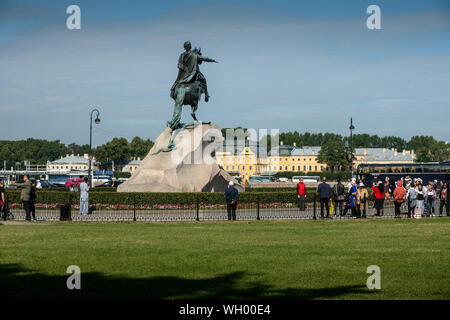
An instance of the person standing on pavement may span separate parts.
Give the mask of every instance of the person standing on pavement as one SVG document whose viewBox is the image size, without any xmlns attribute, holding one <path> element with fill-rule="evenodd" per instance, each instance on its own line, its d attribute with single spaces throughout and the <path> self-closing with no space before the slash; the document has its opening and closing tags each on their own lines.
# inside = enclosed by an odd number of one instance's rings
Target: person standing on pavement
<svg viewBox="0 0 450 320">
<path fill-rule="evenodd" d="M 405 201 L 406 194 L 407 192 L 405 188 L 404 189 L 403 184 L 401 180 L 397 181 L 397 186 L 394 190 L 393 194 L 394 196 L 395 216 L 396 218 L 400 218 L 401 212 L 400 207 L 401 209 L 401 206 Z"/>
<path fill-rule="evenodd" d="M 439 216 L 441 217 L 443 214 L 443 210 L 447 203 L 448 199 L 448 193 L 447 184 L 443 184 L 440 189 L 439 196 Z M 448 216 L 448 211 L 447 214 Z"/>
<path fill-rule="evenodd" d="M 349 208 L 351 209 L 352 215 L 353 217 L 357 217 L 356 203 L 357 193 L 356 181 L 352 181 L 351 183 L 352 187 L 350 188 L 349 195 Z"/>
<path fill-rule="evenodd" d="M 322 177 L 322 182 L 323 183 L 319 184 L 317 191 L 319 195 L 320 202 L 321 208 L 321 217 L 323 220 L 324 216 L 324 207 L 326 207 L 326 218 L 329 218 L 329 203 L 331 196 L 331 189 L 330 185 L 326 183 L 326 177 Z"/>
<path fill-rule="evenodd" d="M 366 215 L 368 207 L 368 201 L 369 195 L 367 190 L 365 187 L 364 183 L 360 182 L 357 193 L 357 203 L 359 207 L 358 209 L 359 211 L 359 216 L 366 217 Z"/>
<path fill-rule="evenodd" d="M 343 216 L 343 206 L 345 198 L 345 188 L 343 184 L 341 183 L 341 179 L 338 179 L 336 184 L 333 186 L 332 191 L 332 196 L 334 204 L 334 209 L 337 217 L 338 216 Z M 339 215 L 338 212 L 338 207 L 339 209 Z"/>
<path fill-rule="evenodd" d="M 36 186 L 34 182 L 32 182 L 32 184 L 30 194 L 30 209 L 31 215 L 33 220 L 36 221 L 35 209 L 35 205 L 37 197 Z"/>
<path fill-rule="evenodd" d="M 7 205 L 6 200 L 6 190 L 5 192 L 4 184 L 2 180 L 0 180 L 0 210 L 1 218 L 4 220 L 6 220 L 6 209 Z"/>
<path fill-rule="evenodd" d="M 427 215 L 430 216 L 434 216 L 435 210 L 435 202 L 437 195 L 437 194 L 432 184 L 431 183 L 427 185 L 427 190 L 425 190 L 425 198 L 427 211 Z"/>
<path fill-rule="evenodd" d="M 30 202 L 31 186 L 32 188 L 31 182 L 28 175 L 24 175 L 24 181 L 25 182 L 21 183 L 14 182 L 9 185 L 14 186 L 21 188 L 22 188 L 21 192 L 20 199 L 22 202 L 26 217 L 25 218 L 26 221 L 31 221 L 31 217 L 30 213 L 31 209 Z"/>
<path fill-rule="evenodd" d="M 233 181 L 229 181 L 229 185 L 225 191 L 225 194 L 227 206 L 227 210 L 228 220 L 236 220 L 236 212 L 238 196 L 238 191 L 234 186 L 234 185 Z"/>
<path fill-rule="evenodd" d="M 418 194 L 416 189 L 415 186 L 414 182 L 411 182 L 408 189 L 407 190 L 406 198 L 408 202 L 408 217 L 413 219 L 416 213 L 417 205 L 417 198 Z"/>
<path fill-rule="evenodd" d="M 84 177 L 82 183 L 80 183 L 80 214 L 88 214 L 89 212 L 89 191 L 88 178 Z"/>
<path fill-rule="evenodd" d="M 424 207 L 425 195 L 425 191 L 421 182 L 418 180 L 419 181 L 417 187 L 416 186 L 417 196 L 417 207 L 419 210 L 420 217 L 423 217 L 424 215 Z"/>
<path fill-rule="evenodd" d="M 382 181 L 378 181 L 377 185 L 373 184 L 372 187 L 372 191 L 375 196 L 375 200 L 373 210 L 374 213 L 376 210 L 376 214 L 373 214 L 373 216 L 383 216 L 383 211 L 385 196 L 385 192 L 384 185 Z"/>
<path fill-rule="evenodd" d="M 302 178 L 300 178 L 300 180 L 298 184 L 297 185 L 297 191 L 299 210 L 301 211 L 305 211 L 306 192 L 306 188 Z"/>
</svg>

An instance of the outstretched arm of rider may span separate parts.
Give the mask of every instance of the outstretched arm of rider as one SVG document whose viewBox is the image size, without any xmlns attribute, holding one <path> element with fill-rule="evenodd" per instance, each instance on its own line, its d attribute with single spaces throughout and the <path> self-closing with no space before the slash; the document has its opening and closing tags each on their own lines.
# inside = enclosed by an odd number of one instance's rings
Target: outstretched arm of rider
<svg viewBox="0 0 450 320">
<path fill-rule="evenodd" d="M 217 63 L 219 62 L 215 60 L 207 57 L 201 56 L 198 58 L 202 61 L 207 62 L 213 62 Z"/>
</svg>

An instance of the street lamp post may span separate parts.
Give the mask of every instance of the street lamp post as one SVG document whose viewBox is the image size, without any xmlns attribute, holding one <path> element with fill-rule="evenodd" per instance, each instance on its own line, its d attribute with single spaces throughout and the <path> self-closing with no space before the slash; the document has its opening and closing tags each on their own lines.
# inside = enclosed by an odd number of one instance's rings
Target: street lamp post
<svg viewBox="0 0 450 320">
<path fill-rule="evenodd" d="M 352 131 L 356 128 L 353 125 L 352 119 L 351 117 L 350 125 L 349 130 L 350 128 L 350 148 L 351 148 L 350 152 L 351 168 L 351 172 L 352 178 L 354 177 L 353 166 L 353 161 L 354 157 L 353 152 L 353 142 Z"/>
<path fill-rule="evenodd" d="M 94 186 L 93 185 L 93 179 L 91 175 L 92 167 L 92 121 L 93 113 L 95 112 L 97 113 L 95 121 L 96 125 L 100 123 L 99 115 L 99 111 L 97 109 L 93 109 L 91 112 L 90 117 L 90 135 L 89 154 L 89 166 L 88 170 L 89 182 L 90 187 Z"/>
</svg>

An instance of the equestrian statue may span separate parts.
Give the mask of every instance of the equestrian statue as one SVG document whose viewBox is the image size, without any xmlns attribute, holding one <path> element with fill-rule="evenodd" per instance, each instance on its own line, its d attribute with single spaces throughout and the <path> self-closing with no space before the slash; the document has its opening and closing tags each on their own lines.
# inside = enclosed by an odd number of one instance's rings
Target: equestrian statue
<svg viewBox="0 0 450 320">
<path fill-rule="evenodd" d="M 203 93 L 207 103 L 210 97 L 208 93 L 206 80 L 204 76 L 200 71 L 199 66 L 202 62 L 213 62 L 217 63 L 217 61 L 201 55 L 201 48 L 192 48 L 190 41 L 185 41 L 184 46 L 185 51 L 180 56 L 178 62 L 178 75 L 171 89 L 170 94 L 171 97 L 175 102 L 173 115 L 171 120 L 167 122 L 167 126 L 172 129 L 172 137 L 166 150 L 159 150 L 162 151 L 170 151 L 176 149 L 173 140 L 176 134 L 180 130 L 196 123 L 192 123 L 185 124 L 181 123 L 182 107 L 184 105 L 191 105 L 191 115 L 195 122 L 199 121 L 198 120 L 195 113 L 198 107 L 198 103 L 200 100 Z"/>
</svg>

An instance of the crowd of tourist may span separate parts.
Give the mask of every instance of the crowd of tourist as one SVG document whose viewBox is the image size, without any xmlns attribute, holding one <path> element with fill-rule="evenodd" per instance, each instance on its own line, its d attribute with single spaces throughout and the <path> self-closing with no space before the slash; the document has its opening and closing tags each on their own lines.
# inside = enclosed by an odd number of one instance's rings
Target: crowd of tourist
<svg viewBox="0 0 450 320">
<path fill-rule="evenodd" d="M 393 201 L 395 210 L 395 217 L 401 217 L 401 206 L 406 203 L 408 209 L 407 216 L 418 218 L 424 216 L 436 216 L 436 200 L 439 204 L 439 216 L 443 216 L 445 211 L 445 215 L 450 216 L 450 203 L 448 195 L 449 183 L 439 182 L 436 180 L 430 182 L 424 186 L 423 180 L 419 178 L 413 179 L 407 176 L 396 181 L 386 177 L 385 181 L 374 182 L 371 188 L 371 192 L 374 196 L 372 212 L 372 216 L 383 216 L 384 204 L 385 200 L 389 200 Z M 346 216 L 349 210 L 354 217 L 367 217 L 369 193 L 363 182 L 358 183 L 354 177 L 346 188 L 339 179 L 332 188 L 327 182 L 324 176 L 317 189 L 317 193 L 320 201 L 320 218 L 330 218 L 333 214 L 337 217 L 341 217 Z M 302 178 L 297 186 L 297 192 L 299 203 L 299 210 L 305 211 L 306 192 L 306 188 Z M 332 210 L 330 210 L 330 203 L 333 205 Z"/>
</svg>

